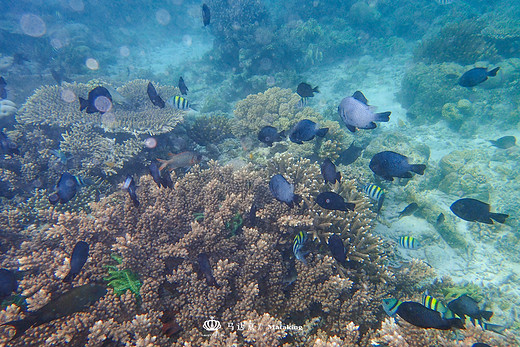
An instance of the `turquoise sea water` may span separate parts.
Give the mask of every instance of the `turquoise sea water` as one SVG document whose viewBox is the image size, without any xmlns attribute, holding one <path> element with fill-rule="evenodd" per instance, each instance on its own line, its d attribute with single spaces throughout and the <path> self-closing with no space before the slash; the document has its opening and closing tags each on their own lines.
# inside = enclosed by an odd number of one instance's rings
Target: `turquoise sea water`
<svg viewBox="0 0 520 347">
<path fill-rule="evenodd" d="M 510 141 L 519 136 L 520 4 L 510 0 L 206 1 L 210 15 L 204 26 L 202 3 L 179 0 L 123 3 L 91 0 L 5 1 L 0 5 L 0 266 L 17 278 L 1 278 L 1 323 L 26 318 L 30 323 L 25 334 L 8 345 L 470 345 L 479 342 L 509 347 L 518 343 L 519 268 L 519 147 Z M 466 330 L 444 331 L 413 326 L 403 316 L 389 319 L 381 306 L 382 298 L 420 302 L 426 290 L 445 304 L 466 293 L 494 315 L 483 330 L 466 319 Z M 342 100 L 360 90 L 368 100 L 369 113 L 391 111 L 389 122 L 376 121 L 377 128 L 349 130 L 337 111 Z M 375 154 L 389 150 L 407 156 L 410 164 L 426 164 L 425 174 L 387 181 L 368 167 Z M 108 287 L 108 295 L 82 306 L 73 300 L 64 312 L 46 321 L 39 309 L 72 289 L 93 282 Z M 508 215 L 504 223 L 463 220 L 449 208 L 458 199 L 469 198 L 489 204 L 491 211 Z M 297 145 L 289 138 L 298 120 L 309 119 L 330 130 L 325 135 Z M 292 209 L 269 189 L 269 178 L 281 173 L 303 199 Z M 354 211 L 332 211 L 315 202 L 318 194 L 330 190 L 357 204 Z M 79 240 L 91 245 L 87 261 L 70 284 L 62 281 L 74 263 L 73 248 Z M 342 174 L 342 184 L 324 183 L 319 167 L 327 157 Z M 362 187 L 373 182 L 386 192 L 380 215 Z M 259 141 L 258 133 L 266 125 L 286 133 L 271 147 Z M 294 238 L 302 230 L 310 236 L 304 243 L 306 266 L 292 254 Z M 345 246 L 345 259 L 335 259 L 326 240 L 337 233 Z M 167 161 L 159 174 L 172 180 L 171 187 L 153 183 L 149 165 Z M 472 86 L 461 85 L 460 76 L 474 68 L 483 68 Z M 295 92 L 302 81 L 320 91 L 304 99 Z M 398 245 L 398 238 L 413 236 L 421 245 L 415 250 Z M 163 109 L 151 100 L 149 82 L 166 104 Z M 167 102 L 178 95 L 192 106 L 179 109 Z M 410 202 L 419 205 L 411 216 L 397 216 Z M 348 160 L 351 145 L 363 148 L 353 164 Z M 1 328 L 1 344 L 15 335 L 6 325 Z M 95 87 L 107 87 L 101 99 L 88 96 Z M 90 102 L 93 112 L 80 109 L 80 97 Z M 181 75 L 188 87 L 187 95 L 178 90 Z M 489 211 L 463 210 L 480 217 Z M 48 198 L 55 194 L 62 200 L 55 204 Z M 59 181 L 67 171 L 75 178 Z"/>
</svg>

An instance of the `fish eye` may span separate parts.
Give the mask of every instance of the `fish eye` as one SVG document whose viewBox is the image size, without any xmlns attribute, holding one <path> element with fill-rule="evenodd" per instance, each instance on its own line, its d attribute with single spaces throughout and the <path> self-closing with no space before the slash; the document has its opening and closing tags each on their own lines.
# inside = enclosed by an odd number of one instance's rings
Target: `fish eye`
<svg viewBox="0 0 520 347">
<path fill-rule="evenodd" d="M 325 201 L 326 203 L 330 203 L 330 199 L 326 199 Z"/>
</svg>

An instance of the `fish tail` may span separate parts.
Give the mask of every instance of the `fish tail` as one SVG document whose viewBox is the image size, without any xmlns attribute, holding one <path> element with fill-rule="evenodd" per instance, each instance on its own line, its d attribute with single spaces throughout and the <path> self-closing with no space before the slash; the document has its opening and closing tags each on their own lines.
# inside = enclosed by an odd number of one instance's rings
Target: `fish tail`
<svg viewBox="0 0 520 347">
<path fill-rule="evenodd" d="M 449 323 L 451 327 L 461 329 L 465 329 L 464 323 L 461 319 L 457 318 L 451 318 L 453 319 L 448 319 Z"/>
<path fill-rule="evenodd" d="M 300 195 L 294 194 L 294 196 L 292 202 L 296 203 L 294 204 L 298 204 L 302 201 L 302 197 Z"/>
<path fill-rule="evenodd" d="M 162 163 L 159 168 L 159 171 L 161 171 L 166 167 L 168 166 L 168 161 L 166 160 L 161 159 L 157 159 L 157 162 L 158 160 L 161 164 Z"/>
<path fill-rule="evenodd" d="M 346 209 L 350 209 L 350 210 L 354 211 L 355 207 L 355 203 L 350 203 L 349 202 L 345 203 L 345 205 Z"/>
<path fill-rule="evenodd" d="M 89 103 L 87 102 L 89 101 L 81 97 L 79 97 L 80 107 L 80 111 L 82 111 L 87 108 Z"/>
<path fill-rule="evenodd" d="M 489 71 L 488 72 L 488 76 L 496 76 L 497 73 L 500 68 L 501 67 L 497 67 Z"/>
<path fill-rule="evenodd" d="M 340 184 L 341 182 L 341 172 L 337 172 L 336 179 Z"/>
<path fill-rule="evenodd" d="M 313 88 L 313 92 L 316 93 L 320 93 L 319 88 L 318 90 L 318 86 L 317 86 Z"/>
<path fill-rule="evenodd" d="M 491 311 L 481 311 L 481 316 L 486 320 L 491 320 L 489 319 L 493 316 L 493 312 Z"/>
<path fill-rule="evenodd" d="M 15 329 L 16 333 L 15 334 L 11 339 L 11 341 L 23 335 L 34 323 L 35 322 L 31 319 L 20 319 L 22 320 L 12 321 L 2 324 L 2 326 L 7 325 L 11 326 Z"/>
<path fill-rule="evenodd" d="M 507 217 L 509 217 L 509 215 L 508 214 L 494 213 L 490 213 L 490 218 L 494 220 L 499 223 L 504 223 Z"/>
<path fill-rule="evenodd" d="M 422 164 L 413 164 L 415 165 L 411 165 L 411 171 L 412 171 L 420 175 L 423 175 L 426 167 L 426 165 Z"/>
<path fill-rule="evenodd" d="M 281 138 L 285 138 L 287 135 L 285 134 L 285 130 L 283 130 L 278 133 L 278 134 Z"/>
<path fill-rule="evenodd" d="M 318 130 L 317 129 L 316 135 L 322 137 L 324 137 L 327 133 L 329 129 L 330 128 L 322 128 Z"/>
<path fill-rule="evenodd" d="M 389 120 L 389 117 L 391 113 L 392 112 L 388 111 L 386 112 L 378 113 L 377 112 L 375 121 L 386 122 L 390 121 Z"/>
</svg>

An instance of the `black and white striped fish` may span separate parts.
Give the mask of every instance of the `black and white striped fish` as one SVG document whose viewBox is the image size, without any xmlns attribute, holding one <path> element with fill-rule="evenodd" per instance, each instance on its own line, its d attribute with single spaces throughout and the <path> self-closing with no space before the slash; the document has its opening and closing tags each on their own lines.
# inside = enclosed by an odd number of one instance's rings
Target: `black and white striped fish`
<svg viewBox="0 0 520 347">
<path fill-rule="evenodd" d="M 408 236 L 402 236 L 398 238 L 398 243 L 401 247 L 409 249 L 416 249 L 422 246 L 420 244 L 414 237 Z"/>
<path fill-rule="evenodd" d="M 192 106 L 188 101 L 188 100 L 180 96 L 172 96 L 167 102 L 173 107 L 180 110 L 188 110 L 190 109 L 195 110 Z"/>
<path fill-rule="evenodd" d="M 368 184 L 363 187 L 363 191 L 373 200 L 378 202 L 377 209 L 377 214 L 379 214 L 384 201 L 385 195 L 385 193 L 382 188 L 374 184 Z"/>
</svg>

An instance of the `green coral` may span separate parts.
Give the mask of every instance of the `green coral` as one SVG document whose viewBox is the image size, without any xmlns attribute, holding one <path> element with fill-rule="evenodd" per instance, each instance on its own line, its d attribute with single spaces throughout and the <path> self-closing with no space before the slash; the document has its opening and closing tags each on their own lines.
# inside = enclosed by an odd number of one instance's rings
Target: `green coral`
<svg viewBox="0 0 520 347">
<path fill-rule="evenodd" d="M 444 300 L 447 302 L 455 299 L 465 294 L 474 299 L 478 302 L 482 301 L 484 298 L 483 292 L 481 287 L 475 284 L 471 283 L 456 285 L 444 288 L 442 288 L 442 292 L 444 296 Z"/>
<path fill-rule="evenodd" d="M 111 257 L 116 261 L 118 265 L 105 265 L 108 271 L 109 276 L 104 278 L 104 280 L 108 281 L 108 286 L 112 287 L 115 294 L 119 296 L 123 294 L 129 289 L 135 296 L 137 301 L 140 301 L 141 297 L 140 294 L 140 290 L 142 283 L 139 278 L 137 274 L 128 269 L 120 270 L 117 266 L 122 264 L 122 257 L 121 257 L 112 253 Z"/>
</svg>

